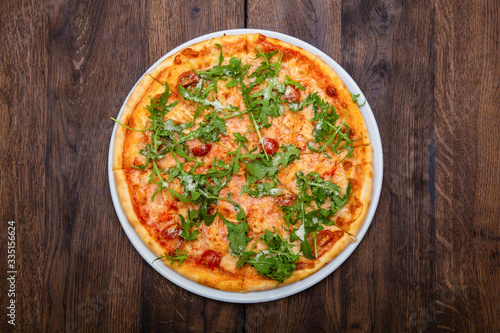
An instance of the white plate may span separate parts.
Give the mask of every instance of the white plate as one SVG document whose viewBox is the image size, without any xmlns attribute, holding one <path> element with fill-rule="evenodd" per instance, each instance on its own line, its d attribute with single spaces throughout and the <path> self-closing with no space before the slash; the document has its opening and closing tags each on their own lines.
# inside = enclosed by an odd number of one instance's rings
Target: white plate
<svg viewBox="0 0 500 333">
<path fill-rule="evenodd" d="M 373 168 L 374 178 L 372 198 L 365 220 L 357 235 L 358 242 L 349 245 L 333 260 L 323 268 L 314 274 L 300 281 L 281 287 L 272 290 L 244 293 L 221 291 L 201 285 L 186 278 L 171 270 L 160 261 L 152 262 L 157 258 L 147 247 L 138 236 L 133 228 L 129 223 L 118 198 L 112 166 L 115 135 L 118 124 L 115 124 L 111 138 L 109 151 L 108 164 L 109 181 L 112 198 L 117 215 L 125 232 L 135 248 L 148 263 L 158 272 L 172 282 L 181 287 L 198 295 L 220 301 L 240 303 L 253 303 L 270 301 L 280 299 L 300 292 L 312 286 L 325 278 L 341 265 L 358 246 L 370 225 L 378 204 L 382 184 L 383 168 L 382 146 L 379 131 L 374 116 L 367 101 L 360 109 L 366 123 L 373 149 Z M 355 94 L 361 94 L 359 101 L 364 101 L 365 98 L 358 86 L 346 71 L 336 62 L 323 52 L 311 45 L 294 37 L 271 31 L 255 29 L 235 29 L 211 33 L 194 39 L 179 46 L 165 55 L 149 68 L 147 74 L 151 71 L 166 58 L 187 47 L 205 40 L 225 35 L 251 34 L 260 33 L 269 37 L 278 39 L 300 47 L 320 57 L 336 72 L 346 85 L 349 91 Z M 129 93 L 121 108 L 117 120 L 121 117 Z"/>
</svg>

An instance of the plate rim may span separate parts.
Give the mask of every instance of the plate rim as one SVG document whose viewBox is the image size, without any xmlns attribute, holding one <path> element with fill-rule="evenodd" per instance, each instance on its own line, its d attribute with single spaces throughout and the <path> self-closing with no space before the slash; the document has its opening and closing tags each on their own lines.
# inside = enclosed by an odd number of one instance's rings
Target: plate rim
<svg viewBox="0 0 500 333">
<path fill-rule="evenodd" d="M 123 103 L 116 119 L 120 119 L 126 103 L 134 89 L 144 76 L 149 73 L 166 58 L 185 48 L 208 39 L 219 37 L 226 35 L 253 34 L 260 33 L 266 36 L 284 41 L 317 55 L 334 70 L 344 83 L 350 92 L 359 93 L 366 102 L 363 106 L 359 107 L 366 125 L 373 149 L 373 187 L 370 205 L 364 221 L 357 235 L 357 242 L 349 244 L 338 256 L 318 271 L 304 279 L 281 287 L 269 290 L 244 293 L 218 290 L 197 283 L 175 272 L 159 261 L 153 262 L 156 257 L 152 252 L 141 240 L 125 215 L 118 197 L 113 169 L 113 154 L 115 137 L 118 124 L 114 124 L 110 142 L 108 157 L 108 179 L 114 208 L 121 225 L 127 236 L 134 247 L 148 264 L 171 282 L 184 289 L 200 296 L 224 302 L 239 303 L 257 303 L 278 300 L 301 292 L 315 285 L 330 275 L 351 255 L 361 242 L 371 224 L 379 202 L 383 177 L 383 149 L 379 129 L 372 110 L 362 91 L 354 80 L 338 63 L 325 53 L 314 46 L 295 37 L 283 33 L 260 29 L 230 29 L 210 33 L 192 39 L 176 47 L 157 60 L 137 81 L 128 94 Z"/>
</svg>

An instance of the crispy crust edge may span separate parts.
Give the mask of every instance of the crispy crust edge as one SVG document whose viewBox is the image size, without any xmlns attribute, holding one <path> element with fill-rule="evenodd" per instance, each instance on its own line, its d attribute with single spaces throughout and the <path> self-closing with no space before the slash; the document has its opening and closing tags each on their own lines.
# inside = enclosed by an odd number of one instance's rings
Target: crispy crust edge
<svg viewBox="0 0 500 333">
<path fill-rule="evenodd" d="M 189 46 L 170 56 L 165 59 L 148 73 L 152 77 L 159 79 L 158 76 L 168 68 L 173 65 L 174 59 L 179 55 L 185 50 L 189 48 L 195 51 L 200 51 L 206 47 L 217 44 L 228 43 L 241 39 L 245 39 L 245 43 L 248 34 L 244 34 L 240 35 L 231 35 L 218 37 L 209 39 Z"/>
<path fill-rule="evenodd" d="M 152 252 L 157 256 L 161 256 L 163 251 L 162 249 L 154 240 L 150 235 L 148 231 L 141 223 L 138 216 L 135 211 L 133 207 L 132 197 L 129 188 L 125 173 L 123 170 L 114 170 L 115 181 L 118 195 L 123 210 L 129 222 L 132 226 L 136 232 L 139 237 Z"/>
<path fill-rule="evenodd" d="M 129 120 L 137 105 L 143 98 L 144 93 L 150 85 L 156 81 L 152 77 L 147 74 L 145 74 L 140 80 L 130 94 L 125 103 L 124 110 L 119 120 L 122 124 L 127 124 Z M 123 152 L 124 146 L 125 136 L 127 129 L 121 125 L 117 124 L 117 130 L 115 134 L 115 140 L 113 148 L 113 170 L 123 169 Z"/>
</svg>

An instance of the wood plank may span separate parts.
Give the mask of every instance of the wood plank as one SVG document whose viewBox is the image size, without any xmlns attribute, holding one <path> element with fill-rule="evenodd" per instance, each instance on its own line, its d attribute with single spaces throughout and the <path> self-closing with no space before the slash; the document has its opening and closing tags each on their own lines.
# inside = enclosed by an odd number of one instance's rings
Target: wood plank
<svg viewBox="0 0 500 333">
<path fill-rule="evenodd" d="M 47 66 L 46 62 L 47 52 L 43 47 L 32 47 L 36 45 L 43 45 L 46 40 L 42 26 L 45 20 L 39 11 L 38 5 L 18 2 L 0 2 L 0 11 L 0 79 L 0 195 L 2 199 L 0 206 L 0 215 L 1 223 L 0 240 L 2 257 L 0 290 L 2 302 L 2 320 L 0 320 L 0 331 L 5 332 L 13 327 L 7 323 L 6 309 L 11 298 L 16 301 L 16 326 L 37 328 L 42 320 L 42 279 L 44 268 L 44 224 L 47 212 L 45 208 L 46 169 L 45 160 L 47 122 L 45 118 L 47 99 L 45 93 Z M 16 258 L 15 269 L 7 269 L 7 244 L 11 242 L 7 237 L 7 221 L 15 221 L 16 241 Z M 15 288 L 16 298 L 7 297 L 10 285 L 7 281 L 7 270 L 17 270 Z"/>
<path fill-rule="evenodd" d="M 498 2 L 493 1 L 461 3 L 450 1 L 436 2 L 436 120 L 435 124 L 436 140 L 436 215 L 438 268 L 436 272 L 437 286 L 435 313 L 437 329 L 459 331 L 491 331 L 500 326 L 500 286 L 497 281 L 500 276 L 499 254 L 500 250 L 500 157 L 500 147 L 498 136 L 500 121 L 498 114 L 500 107 L 500 68 L 498 60 L 499 42 Z"/>
<path fill-rule="evenodd" d="M 360 258 L 361 280 L 353 279 L 347 294 L 356 296 L 346 309 L 347 327 L 362 327 L 362 331 L 369 329 L 377 331 L 411 331 L 409 326 L 423 318 L 418 310 L 427 306 L 429 301 L 434 298 L 434 222 L 431 190 L 432 186 L 433 86 L 433 8 L 410 2 L 397 3 L 388 1 L 384 3 L 344 2 L 342 28 L 342 49 L 345 68 L 358 83 L 368 99 L 373 110 L 381 133 L 384 152 L 384 185 L 376 217 L 371 228 L 371 236 L 364 245 L 370 249 L 364 258 Z M 366 317 L 371 321 L 360 325 Z M 356 285 L 366 288 L 364 292 Z M 371 282 L 367 277 L 371 275 Z"/>
<path fill-rule="evenodd" d="M 47 48 L 47 90 L 48 102 L 46 107 L 47 129 L 46 172 L 47 176 L 46 201 L 47 216 L 43 236 L 47 243 L 44 249 L 43 283 L 40 292 L 43 299 L 41 326 L 44 331 L 62 331 L 75 332 L 89 329 L 114 330 L 116 318 L 113 313 L 141 313 L 140 295 L 141 275 L 137 267 L 141 259 L 125 236 L 112 209 L 112 203 L 107 189 L 107 156 L 112 123 L 108 117 L 116 114 L 126 94 L 144 68 L 144 53 L 137 47 L 144 39 L 144 31 L 140 28 L 144 23 L 143 10 L 132 2 L 91 2 L 86 4 L 55 1 L 43 8 L 44 16 L 48 18 L 46 44 L 31 46 Z M 121 326 L 126 329 L 139 328 L 140 316 L 123 316 Z"/>
</svg>

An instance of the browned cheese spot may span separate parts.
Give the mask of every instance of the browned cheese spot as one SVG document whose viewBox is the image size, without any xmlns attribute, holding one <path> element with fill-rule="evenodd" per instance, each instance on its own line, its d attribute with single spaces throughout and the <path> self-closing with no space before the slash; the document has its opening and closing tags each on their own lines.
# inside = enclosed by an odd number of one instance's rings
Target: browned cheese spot
<svg viewBox="0 0 500 333">
<path fill-rule="evenodd" d="M 337 97 L 338 94 L 336 88 L 330 85 L 326 89 L 326 94 L 330 97 Z"/>
<path fill-rule="evenodd" d="M 190 48 L 186 48 L 180 53 L 183 55 L 188 58 L 194 58 L 198 57 L 198 52 Z"/>
<path fill-rule="evenodd" d="M 344 161 L 342 164 L 343 169 L 346 171 L 348 171 L 352 166 L 352 162 L 348 161 Z"/>
<path fill-rule="evenodd" d="M 286 62 L 296 57 L 296 52 L 290 49 L 285 49 L 283 52 L 282 62 Z"/>
<path fill-rule="evenodd" d="M 349 225 L 348 221 L 344 220 L 346 219 L 342 217 L 338 217 L 335 222 L 337 226 L 343 229 L 347 229 L 345 228 L 349 226 Z"/>
<path fill-rule="evenodd" d="M 357 212 L 359 208 L 361 208 L 363 205 L 360 201 L 356 200 L 351 204 L 349 208 L 349 212 L 353 215 Z"/>
</svg>

